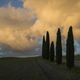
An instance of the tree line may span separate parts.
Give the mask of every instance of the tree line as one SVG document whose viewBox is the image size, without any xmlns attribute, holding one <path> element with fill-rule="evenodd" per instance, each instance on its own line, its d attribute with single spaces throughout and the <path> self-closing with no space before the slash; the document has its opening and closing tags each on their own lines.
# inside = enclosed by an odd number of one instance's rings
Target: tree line
<svg viewBox="0 0 80 80">
<path fill-rule="evenodd" d="M 46 32 L 46 36 L 43 36 L 42 49 L 42 55 L 43 59 L 48 59 L 46 60 L 54 61 L 56 55 L 56 63 L 58 64 L 62 64 L 62 45 L 61 32 L 60 28 L 59 27 L 57 33 L 56 46 L 56 51 L 54 48 L 54 42 L 53 40 L 50 44 L 50 36 L 48 31 Z M 69 28 L 69 29 L 66 42 L 66 66 L 71 69 L 72 68 L 74 67 L 74 42 L 73 29 L 71 25 Z"/>
</svg>

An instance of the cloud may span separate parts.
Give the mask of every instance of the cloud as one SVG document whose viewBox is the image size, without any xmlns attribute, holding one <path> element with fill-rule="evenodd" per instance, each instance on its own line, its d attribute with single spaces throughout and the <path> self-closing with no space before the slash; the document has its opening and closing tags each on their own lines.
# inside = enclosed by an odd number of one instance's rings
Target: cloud
<svg viewBox="0 0 80 80">
<path fill-rule="evenodd" d="M 80 24 L 80 0 L 74 1 L 76 0 L 61 0 L 63 1 L 57 0 L 24 0 L 24 6 L 25 8 L 28 7 L 32 9 L 36 12 L 38 19 L 42 22 L 49 25 L 49 27 L 52 26 L 57 27 L 62 26 L 64 30 L 64 35 L 66 35 L 65 31 L 66 33 L 68 29 L 71 24 L 77 31 L 77 28 L 75 28 L 79 25 L 77 24 Z M 78 34 L 76 33 L 78 32 L 74 31 L 75 34 Z M 78 30 L 79 31 L 80 33 L 80 30 Z"/>
<path fill-rule="evenodd" d="M 33 11 L 34 9 L 37 14 L 39 19 L 40 19 L 45 22 L 55 24 L 59 24 L 57 25 L 61 24 L 60 25 L 64 23 L 65 21 L 66 23 L 67 17 L 74 15 L 73 16 L 75 15 L 73 14 L 80 13 L 80 9 L 79 11 L 80 7 L 80 4 L 79 6 L 80 2 L 79 0 L 75 1 L 76 0 L 61 0 L 63 1 L 55 0 L 24 0 L 24 7 L 28 7 L 33 9 Z"/>
<path fill-rule="evenodd" d="M 24 8 L 17 8 L 10 6 L 6 7 L 0 7 L 0 43 L 4 43 L 9 45 L 16 49 L 28 49 L 26 50 L 31 49 L 35 47 L 36 47 L 37 43 L 37 41 L 38 40 L 34 39 L 33 38 L 31 35 L 32 34 L 30 30 L 30 29 L 33 25 L 33 23 L 34 25 L 37 19 L 36 15 L 35 14 L 31 9 L 27 8 L 26 9 Z M 30 39 L 29 38 L 30 35 Z"/>
<path fill-rule="evenodd" d="M 66 40 L 67 34 L 68 29 L 71 24 L 73 27 L 75 39 L 76 41 L 80 40 L 80 31 L 79 27 L 80 23 L 80 0 L 49 0 L 22 0 L 23 2 L 24 3 L 22 8 L 20 8 L 12 7 L 12 3 L 8 3 L 8 6 L 6 7 L 0 7 L 0 42 L 6 43 L 10 45 L 15 48 L 20 49 L 30 49 L 38 47 L 42 46 L 41 45 L 42 35 L 45 35 L 46 31 L 49 31 L 50 33 L 51 40 L 57 41 L 56 40 L 56 36 L 57 28 L 60 27 L 62 31 L 62 38 L 64 38 L 64 40 L 62 41 Z M 64 45 L 65 42 L 63 42 L 63 44 Z"/>
<path fill-rule="evenodd" d="M 70 25 L 74 26 L 73 27 L 74 35 L 76 41 L 80 40 L 80 28 L 79 30 L 80 22 L 80 0 L 60 0 L 62 1 L 58 0 L 24 0 L 24 6 L 25 8 L 29 8 L 33 10 L 36 14 L 38 19 L 36 23 L 34 24 L 32 28 L 33 32 L 35 32 L 35 34 L 40 36 L 44 34 L 47 30 L 49 31 L 51 35 L 51 39 L 55 41 L 56 40 L 56 36 L 57 28 L 59 27 L 64 30 L 62 30 L 62 35 L 65 39 L 65 41 L 67 37 L 67 33 Z"/>
<path fill-rule="evenodd" d="M 13 28 L 9 28 L 7 27 L 5 28 L 1 28 L 0 31 L 0 43 L 4 43 L 9 45 L 15 49 L 23 50 L 27 49 L 25 50 L 29 50 L 35 48 L 37 45 L 38 44 L 37 39 L 34 35 L 33 33 L 33 36 L 31 36 L 32 32 L 30 32 L 30 29 L 22 29 L 24 30 L 20 29 L 17 29 L 17 30 Z"/>
<path fill-rule="evenodd" d="M 32 26 L 35 22 L 37 18 L 36 17 L 34 13 L 27 9 L 19 8 L 10 7 L 4 8 L 6 7 L 1 7 L 0 10 L 0 24 L 4 24 L 9 26 L 12 27 L 28 27 Z M 1 26 L 0 25 L 0 27 L 1 27 Z M 3 26 L 2 25 L 2 27 L 3 27 Z"/>
</svg>

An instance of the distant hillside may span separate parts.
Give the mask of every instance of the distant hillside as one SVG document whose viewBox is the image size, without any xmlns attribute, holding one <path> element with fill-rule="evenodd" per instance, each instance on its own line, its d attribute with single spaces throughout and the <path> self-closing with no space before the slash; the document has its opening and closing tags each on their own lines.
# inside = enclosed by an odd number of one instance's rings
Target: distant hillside
<svg viewBox="0 0 80 80">
<path fill-rule="evenodd" d="M 28 50 L 27 49 L 23 50 L 18 50 L 13 48 L 9 45 L 8 44 L 0 43 L 0 57 L 30 57 L 37 56 L 41 56 L 41 48 L 38 47 L 40 46 L 38 46 L 35 48 Z"/>
</svg>

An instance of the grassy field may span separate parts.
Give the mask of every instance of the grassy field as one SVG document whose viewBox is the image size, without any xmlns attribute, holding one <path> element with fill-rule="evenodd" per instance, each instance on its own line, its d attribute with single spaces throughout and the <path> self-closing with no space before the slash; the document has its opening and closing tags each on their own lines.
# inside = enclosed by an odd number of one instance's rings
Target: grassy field
<svg viewBox="0 0 80 80">
<path fill-rule="evenodd" d="M 1 58 L 0 61 L 0 80 L 80 80 L 80 56 L 78 56 L 75 58 L 76 66 L 76 67 L 71 70 L 68 70 L 66 67 L 65 63 L 61 64 L 63 65 L 58 65 L 54 62 L 49 62 L 51 61 L 44 60 L 40 57 L 30 58 Z"/>
</svg>

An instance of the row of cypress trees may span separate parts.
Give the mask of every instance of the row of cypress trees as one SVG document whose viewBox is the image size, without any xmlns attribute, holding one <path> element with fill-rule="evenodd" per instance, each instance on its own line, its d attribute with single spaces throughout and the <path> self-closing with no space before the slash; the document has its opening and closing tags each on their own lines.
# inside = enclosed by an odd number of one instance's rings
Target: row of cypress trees
<svg viewBox="0 0 80 80">
<path fill-rule="evenodd" d="M 70 68 L 74 67 L 74 40 L 72 26 L 70 26 L 68 33 L 67 39 L 66 42 L 66 64 L 68 68 Z M 55 58 L 54 54 L 55 56 L 54 52 L 55 54 L 54 47 L 54 42 L 52 41 L 50 45 L 50 38 L 49 33 L 47 30 L 46 36 L 47 37 L 43 36 L 42 51 L 42 56 L 44 59 L 48 59 L 49 60 L 50 58 L 50 61 L 54 61 L 54 56 Z M 58 64 L 62 64 L 62 45 L 61 32 L 60 28 L 59 27 L 57 33 L 56 46 L 56 63 Z"/>
</svg>

